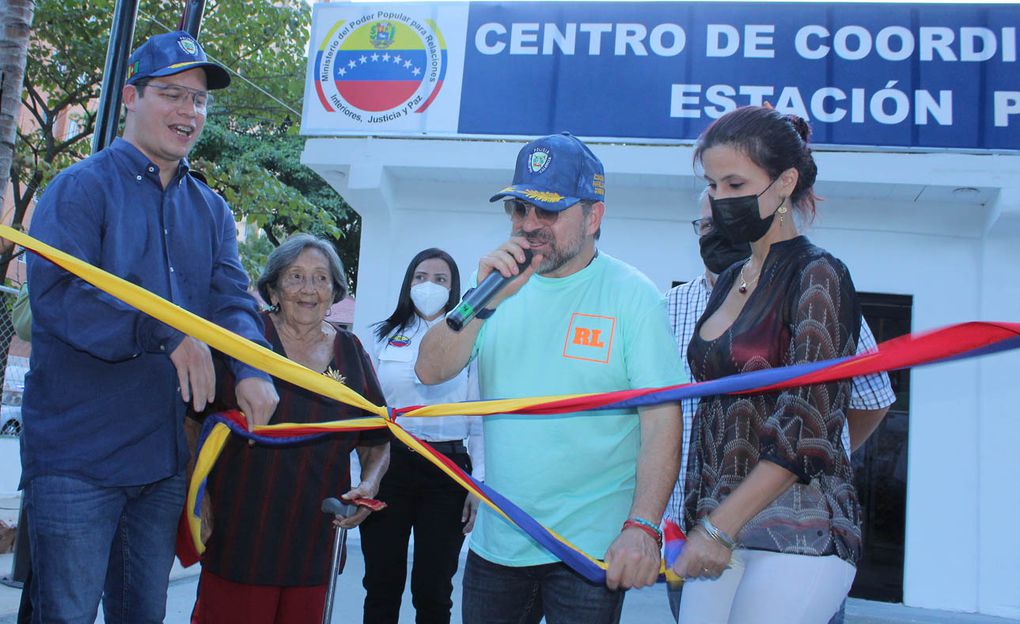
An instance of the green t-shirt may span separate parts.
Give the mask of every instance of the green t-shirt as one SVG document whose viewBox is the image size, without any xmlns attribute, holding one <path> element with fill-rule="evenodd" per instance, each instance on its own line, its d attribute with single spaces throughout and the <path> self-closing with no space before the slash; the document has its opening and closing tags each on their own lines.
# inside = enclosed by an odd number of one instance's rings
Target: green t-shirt
<svg viewBox="0 0 1020 624">
<path fill-rule="evenodd" d="M 614 391 L 671 385 L 687 382 L 668 324 L 663 297 L 643 273 L 601 252 L 585 269 L 564 278 L 533 277 L 519 292 L 499 305 L 494 315 L 484 323 L 473 349 L 478 361 L 481 397 L 487 399 Z M 487 483 L 552 530 L 591 555 L 600 559 L 620 531 L 633 499 L 640 442 L 640 426 L 637 409 L 586 411 L 562 415 L 500 415 L 483 418 Z M 483 506 L 470 545 L 477 554 L 500 565 L 529 566 L 557 560 L 513 524 Z"/>
</svg>

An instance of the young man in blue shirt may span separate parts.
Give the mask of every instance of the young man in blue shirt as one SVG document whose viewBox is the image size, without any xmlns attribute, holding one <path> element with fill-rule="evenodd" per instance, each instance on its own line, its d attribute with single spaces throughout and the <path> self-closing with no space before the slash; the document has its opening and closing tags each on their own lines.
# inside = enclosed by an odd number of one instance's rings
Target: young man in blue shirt
<svg viewBox="0 0 1020 624">
<path fill-rule="evenodd" d="M 23 403 L 22 468 L 34 574 L 32 593 L 34 621 L 93 622 L 102 596 L 106 621 L 139 624 L 164 620 L 168 578 L 174 555 L 174 534 L 186 493 L 185 470 L 188 454 L 182 424 L 188 402 L 199 412 L 213 398 L 215 379 L 209 348 L 104 293 L 39 257 L 27 259 L 33 317 L 33 353 Z M 247 293 L 248 281 L 238 259 L 234 221 L 225 201 L 190 173 L 186 157 L 201 134 L 213 90 L 229 85 L 229 75 L 184 31 L 154 36 L 132 53 L 123 94 L 126 116 L 123 138 L 58 175 L 43 193 L 32 220 L 32 236 L 134 283 L 190 311 L 264 345 L 255 302 Z M 238 399 L 251 425 L 267 423 L 275 408 L 278 397 L 268 375 L 233 360 Z"/>
</svg>

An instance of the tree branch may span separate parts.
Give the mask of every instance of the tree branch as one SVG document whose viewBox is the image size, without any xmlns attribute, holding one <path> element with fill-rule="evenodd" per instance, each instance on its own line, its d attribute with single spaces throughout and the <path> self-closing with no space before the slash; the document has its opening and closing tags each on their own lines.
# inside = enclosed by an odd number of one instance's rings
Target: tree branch
<svg viewBox="0 0 1020 624">
<path fill-rule="evenodd" d="M 45 123 L 45 117 L 39 113 L 41 108 L 45 112 L 45 102 L 32 84 L 27 72 L 26 74 L 24 88 L 29 97 L 29 101 L 22 100 L 23 105 L 32 115 L 36 120 L 37 124 L 42 128 Z"/>
<path fill-rule="evenodd" d="M 279 240 L 272 230 L 271 224 L 266 224 L 261 228 L 266 235 L 268 240 L 272 243 L 274 247 L 278 247 L 280 244 Z"/>
</svg>

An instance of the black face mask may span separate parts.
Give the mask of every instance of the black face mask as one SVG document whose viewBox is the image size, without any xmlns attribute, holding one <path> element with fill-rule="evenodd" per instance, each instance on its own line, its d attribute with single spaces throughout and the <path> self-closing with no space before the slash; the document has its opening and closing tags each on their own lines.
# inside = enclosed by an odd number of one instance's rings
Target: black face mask
<svg viewBox="0 0 1020 624">
<path fill-rule="evenodd" d="M 733 264 L 744 260 L 751 255 L 751 249 L 749 243 L 733 243 L 728 240 L 717 227 L 699 239 L 700 253 L 706 268 L 713 273 L 718 275 Z"/>
<path fill-rule="evenodd" d="M 721 231 L 724 237 L 735 243 L 747 243 L 756 241 L 763 237 L 770 227 L 775 216 L 774 212 L 764 219 L 760 217 L 758 199 L 763 194 L 777 181 L 773 180 L 760 194 L 720 199 L 709 197 L 712 212 L 712 217 L 716 228 Z"/>
</svg>

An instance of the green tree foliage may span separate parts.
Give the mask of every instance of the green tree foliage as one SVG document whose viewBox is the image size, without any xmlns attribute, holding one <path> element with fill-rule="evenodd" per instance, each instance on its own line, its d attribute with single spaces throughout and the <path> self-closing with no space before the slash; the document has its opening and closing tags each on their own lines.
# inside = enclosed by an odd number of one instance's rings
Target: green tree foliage
<svg viewBox="0 0 1020 624">
<path fill-rule="evenodd" d="M 207 176 L 211 186 L 225 196 L 236 216 L 261 231 L 272 246 L 294 231 L 309 231 L 332 239 L 345 262 L 353 286 L 361 221 L 339 196 L 298 160 L 303 142 L 296 131 L 303 91 L 310 10 L 304 0 L 208 0 L 199 38 L 209 55 L 236 73 L 230 88 L 216 93 L 203 136 L 192 155 L 192 165 Z M 91 153 L 90 140 L 95 124 L 94 104 L 98 100 L 115 0 L 38 0 L 26 72 L 23 105 L 38 126 L 32 131 L 20 131 L 12 173 L 15 207 L 14 224 L 20 224 L 30 203 L 56 173 Z M 134 38 L 135 46 L 151 35 L 176 29 L 184 7 L 183 0 L 140 0 Z M 264 242 L 250 241 L 242 246 L 248 271 L 257 273 L 268 250 Z M 66 117 L 74 123 L 58 135 L 57 122 Z"/>
<path fill-rule="evenodd" d="M 295 232 L 308 232 L 332 240 L 347 269 L 349 282 L 354 283 L 360 233 L 360 220 L 333 189 L 312 171 L 299 163 L 303 140 L 290 129 L 279 129 L 270 135 L 260 123 L 257 127 L 244 126 L 255 122 L 234 116 L 214 115 L 208 120 L 201 139 L 193 153 L 192 164 L 208 176 L 210 184 L 222 193 L 238 217 L 244 217 L 247 223 L 259 229 L 272 245 L 242 244 L 241 249 L 250 276 L 254 280 L 264 263 L 265 256 L 289 234 Z"/>
</svg>

